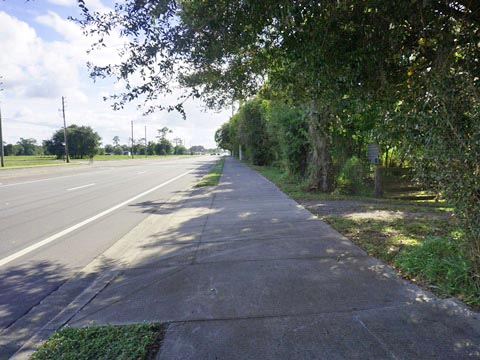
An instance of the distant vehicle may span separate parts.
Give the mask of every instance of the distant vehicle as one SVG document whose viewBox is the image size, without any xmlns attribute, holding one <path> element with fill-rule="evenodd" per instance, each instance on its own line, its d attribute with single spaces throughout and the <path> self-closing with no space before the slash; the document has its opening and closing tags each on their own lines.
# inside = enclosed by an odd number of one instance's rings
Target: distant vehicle
<svg viewBox="0 0 480 360">
<path fill-rule="evenodd" d="M 131 152 L 129 151 L 125 151 L 124 150 L 123 155 L 126 155 L 131 156 Z"/>
</svg>

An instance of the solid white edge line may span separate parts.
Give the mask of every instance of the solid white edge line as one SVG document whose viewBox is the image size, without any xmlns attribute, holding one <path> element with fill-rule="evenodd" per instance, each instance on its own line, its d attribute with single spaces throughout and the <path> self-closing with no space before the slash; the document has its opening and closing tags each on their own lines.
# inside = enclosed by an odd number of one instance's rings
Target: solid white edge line
<svg viewBox="0 0 480 360">
<path fill-rule="evenodd" d="M 97 183 L 93 183 L 85 185 L 72 188 L 68 189 L 67 190 L 67 191 L 71 191 L 80 189 L 92 186 L 96 184 Z"/>
<path fill-rule="evenodd" d="M 0 267 L 9 263 L 21 257 L 70 233 L 112 212 L 142 197 L 162 187 L 167 185 L 176 180 L 192 172 L 194 170 L 190 170 L 161 184 L 156 186 L 133 197 L 106 210 L 85 220 L 62 231 L 49 237 L 13 254 L 0 260 Z"/>
</svg>

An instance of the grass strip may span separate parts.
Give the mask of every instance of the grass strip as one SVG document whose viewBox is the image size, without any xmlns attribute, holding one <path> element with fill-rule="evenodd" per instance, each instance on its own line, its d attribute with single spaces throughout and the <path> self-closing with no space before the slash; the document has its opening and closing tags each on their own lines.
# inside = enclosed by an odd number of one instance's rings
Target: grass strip
<svg viewBox="0 0 480 360">
<path fill-rule="evenodd" d="M 31 356 L 31 360 L 61 359 L 76 359 L 80 360 L 101 359 L 153 359 L 158 351 L 164 334 L 164 329 L 162 325 L 156 323 L 150 324 L 143 323 L 138 324 L 115 326 L 96 326 L 81 328 L 76 328 L 66 327 L 52 334 L 48 340 L 40 346 L 38 350 Z"/>
<path fill-rule="evenodd" d="M 284 192 L 297 201 L 307 204 L 309 200 L 327 201 L 323 208 L 332 208 L 317 214 L 319 217 L 362 248 L 370 255 L 380 259 L 395 267 L 401 275 L 441 296 L 455 296 L 476 309 L 480 308 L 480 282 L 474 275 L 472 263 L 463 251 L 462 234 L 458 229 L 457 220 L 451 215 L 452 209 L 444 202 L 409 200 L 377 199 L 354 196 L 321 194 L 306 192 L 306 184 L 287 176 L 279 169 L 271 167 L 250 166 L 255 170 L 277 185 Z M 338 200 L 353 201 L 363 204 L 338 215 L 335 211 L 335 202 L 328 203 L 329 200 Z M 310 210 L 315 214 L 315 207 Z"/>
<path fill-rule="evenodd" d="M 196 186 L 198 187 L 209 186 L 217 186 L 219 182 L 223 169 L 225 159 L 224 157 L 219 160 L 218 161 L 214 166 L 200 181 Z"/>
<path fill-rule="evenodd" d="M 138 154 L 134 154 L 134 158 L 130 155 L 95 155 L 92 161 L 100 161 L 123 160 L 129 160 L 162 159 L 167 159 L 171 160 L 174 159 L 197 157 L 200 155 L 149 155 L 147 156 Z M 87 158 L 82 160 L 88 160 L 88 156 Z"/>
</svg>

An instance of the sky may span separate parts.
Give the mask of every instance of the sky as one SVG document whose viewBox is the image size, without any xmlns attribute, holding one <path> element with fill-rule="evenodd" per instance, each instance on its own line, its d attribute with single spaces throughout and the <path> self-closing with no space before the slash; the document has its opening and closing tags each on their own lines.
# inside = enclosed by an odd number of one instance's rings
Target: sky
<svg viewBox="0 0 480 360">
<path fill-rule="evenodd" d="M 134 103 L 122 110 L 114 111 L 109 100 L 104 101 L 102 97 L 119 93 L 123 87 L 112 78 L 94 82 L 88 75 L 87 60 L 99 65 L 118 62 L 117 52 L 123 40 L 113 35 L 108 47 L 101 52 L 86 54 L 94 39 L 85 36 L 79 26 L 67 18 L 80 16 L 76 0 L 0 0 L 0 72 L 1 80 L 0 103 L 3 127 L 3 138 L 6 143 L 15 143 L 21 138 L 35 138 L 39 144 L 64 125 L 61 112 L 62 96 L 66 98 L 65 112 L 67 125 L 72 124 L 90 126 L 102 137 L 102 145 L 111 144 L 114 136 L 119 136 L 122 144 L 127 142 L 131 135 L 131 120 L 134 122 L 134 139 L 143 139 L 146 125 L 148 140 L 155 140 L 156 130 L 166 126 L 174 131 L 168 138 L 182 138 L 187 146 L 202 145 L 208 148 L 216 147 L 213 134 L 231 116 L 231 108 L 220 112 L 206 111 L 199 100 L 189 100 L 185 105 L 188 118 L 184 121 L 179 113 L 159 111 L 145 117 Z M 89 10 L 106 11 L 114 5 L 111 0 L 85 0 Z M 176 93 L 164 99 L 165 104 L 175 104 Z"/>
</svg>

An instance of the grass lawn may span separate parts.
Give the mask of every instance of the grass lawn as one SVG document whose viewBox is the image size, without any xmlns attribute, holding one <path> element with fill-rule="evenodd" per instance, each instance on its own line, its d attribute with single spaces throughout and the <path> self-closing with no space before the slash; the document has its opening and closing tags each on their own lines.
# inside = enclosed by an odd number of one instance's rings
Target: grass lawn
<svg viewBox="0 0 480 360">
<path fill-rule="evenodd" d="M 73 328 L 67 327 L 60 330 L 51 335 L 49 339 L 43 344 L 39 348 L 31 357 L 32 360 L 63 359 L 77 359 L 81 360 L 106 359 L 154 359 L 155 355 L 158 351 L 164 335 L 164 328 L 159 324 L 149 324 L 144 323 L 118 326 L 95 326 L 83 328 Z"/>
<path fill-rule="evenodd" d="M 217 186 L 221 176 L 225 159 L 224 157 L 219 160 L 218 161 L 214 166 L 200 181 L 196 186 L 198 187 L 207 186 Z"/>
<path fill-rule="evenodd" d="M 199 155 L 148 155 L 146 158 L 145 155 L 134 155 L 134 159 L 133 160 L 140 159 L 164 159 L 181 158 L 197 156 Z M 95 155 L 94 159 L 92 160 L 97 161 L 118 160 L 132 160 L 131 155 Z M 88 160 L 88 158 L 85 159 Z"/>
<path fill-rule="evenodd" d="M 459 229 L 451 207 L 443 201 L 378 199 L 361 197 L 332 195 L 306 192 L 306 184 L 286 176 L 277 168 L 252 166 L 257 171 L 274 183 L 284 192 L 297 201 L 370 254 L 394 266 L 402 276 L 419 284 L 441 296 L 455 296 L 478 309 L 480 305 L 480 288 L 478 279 L 474 276 L 472 264 L 465 255 L 462 245 L 462 235 Z"/>
<path fill-rule="evenodd" d="M 61 164 L 65 164 L 64 160 L 59 160 L 54 156 L 4 156 L 5 163 L 5 167 L 24 166 L 47 165 Z"/>
<path fill-rule="evenodd" d="M 80 159 L 72 159 L 70 164 L 65 163 L 64 159 L 58 159 L 54 156 L 5 156 L 5 168 L 12 167 L 32 166 L 53 165 L 71 165 L 78 164 L 79 161 L 88 161 L 88 158 Z M 125 155 L 96 155 L 93 160 L 96 161 L 121 160 L 132 160 L 131 156 Z M 169 159 L 189 157 L 192 157 L 196 155 L 153 155 L 146 157 L 149 159 Z M 133 160 L 142 159 L 146 159 L 145 155 L 135 155 Z"/>
</svg>

